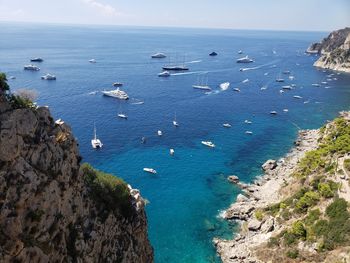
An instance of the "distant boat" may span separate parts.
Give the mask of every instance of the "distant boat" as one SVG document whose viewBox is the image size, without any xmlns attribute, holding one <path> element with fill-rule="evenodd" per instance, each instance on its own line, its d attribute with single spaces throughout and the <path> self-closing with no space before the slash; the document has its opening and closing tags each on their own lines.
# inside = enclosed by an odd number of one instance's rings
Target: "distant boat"
<svg viewBox="0 0 350 263">
<path fill-rule="evenodd" d="M 55 75 L 47 74 L 43 76 L 42 75 L 41 79 L 46 80 L 56 80 L 56 76 Z"/>
<path fill-rule="evenodd" d="M 30 59 L 31 62 L 43 62 L 43 59 L 39 57 L 35 58 Z"/>
<path fill-rule="evenodd" d="M 242 81 L 242 83 L 246 83 L 249 82 L 249 79 L 246 79 Z"/>
<path fill-rule="evenodd" d="M 286 85 L 281 87 L 283 88 L 281 89 L 286 90 L 290 90 L 293 88 L 289 85 Z"/>
<path fill-rule="evenodd" d="M 185 65 L 185 62 L 184 62 L 181 64 L 176 64 L 176 63 L 174 64 L 169 62 L 169 64 L 162 67 L 163 70 L 170 71 L 186 71 L 190 69 Z"/>
<path fill-rule="evenodd" d="M 316 83 L 313 83 L 312 86 L 319 87 L 320 87 L 320 84 Z"/>
<path fill-rule="evenodd" d="M 151 54 L 151 58 L 166 58 L 166 55 L 163 53 L 156 53 L 152 55 Z"/>
<path fill-rule="evenodd" d="M 261 87 L 260 90 L 266 90 L 267 88 L 267 86 L 265 85 Z"/>
<path fill-rule="evenodd" d="M 283 93 L 284 93 L 284 90 L 281 90 L 278 92 Z"/>
<path fill-rule="evenodd" d="M 286 109 L 283 109 L 283 112 L 288 112 L 290 110 Z"/>
<path fill-rule="evenodd" d="M 245 134 L 252 135 L 254 133 L 251 131 L 246 131 Z"/>
<path fill-rule="evenodd" d="M 277 111 L 270 111 L 270 114 L 273 115 L 277 115 Z"/>
<path fill-rule="evenodd" d="M 285 74 L 289 74 L 292 73 L 288 70 L 286 70 L 281 73 Z"/>
<path fill-rule="evenodd" d="M 219 55 L 215 52 L 212 52 L 208 55 L 211 56 L 216 56 Z"/>
<path fill-rule="evenodd" d="M 89 62 L 92 63 L 96 63 L 96 60 L 94 59 L 90 59 Z"/>
<path fill-rule="evenodd" d="M 117 117 L 118 115 L 118 117 L 123 119 L 127 119 L 128 117 L 126 114 L 122 113 L 118 113 Z"/>
<path fill-rule="evenodd" d="M 106 91 L 102 91 L 103 95 L 106 96 L 117 98 L 123 100 L 127 100 L 129 98 L 126 92 L 121 90 L 119 88 L 115 90 Z"/>
<path fill-rule="evenodd" d="M 300 99 L 302 99 L 302 97 L 298 95 L 294 95 L 293 98 Z"/>
<path fill-rule="evenodd" d="M 174 149 L 171 148 L 169 151 L 170 155 L 174 155 L 174 151 L 175 153 Z"/>
<path fill-rule="evenodd" d="M 173 125 L 176 127 L 180 126 L 179 125 L 176 118 L 176 111 L 175 114 L 173 122 Z"/>
<path fill-rule="evenodd" d="M 30 64 L 29 65 L 25 65 L 24 68 L 24 70 L 39 71 L 40 69 L 40 68 L 34 65 Z"/>
<path fill-rule="evenodd" d="M 291 75 L 288 77 L 290 80 L 294 80 L 296 78 L 292 75 Z"/>
<path fill-rule="evenodd" d="M 143 171 L 154 174 L 157 174 L 157 171 L 155 169 L 151 168 L 143 168 Z"/>
<path fill-rule="evenodd" d="M 163 134 L 161 130 L 158 130 L 157 133 L 158 136 L 162 136 Z"/>
<path fill-rule="evenodd" d="M 238 88 L 233 88 L 234 91 L 239 92 L 240 92 L 240 89 Z"/>
<path fill-rule="evenodd" d="M 97 138 L 96 131 L 96 127 L 94 124 L 94 137 L 91 141 L 92 146 L 94 149 L 98 148 L 102 148 L 103 145 L 101 141 L 99 141 L 101 140 Z"/>
<path fill-rule="evenodd" d="M 13 79 L 12 80 L 17 78 L 14 76 L 10 76 L 9 79 Z"/>
<path fill-rule="evenodd" d="M 119 87 L 123 86 L 123 83 L 119 82 L 114 82 L 112 85 L 115 87 Z"/>
<path fill-rule="evenodd" d="M 243 52 L 244 51 L 240 50 L 239 49 L 238 54 L 242 54 Z"/>
<path fill-rule="evenodd" d="M 141 140 L 142 145 L 143 144 L 146 143 L 146 137 L 142 137 Z"/>
<path fill-rule="evenodd" d="M 248 124 L 252 124 L 252 121 L 248 120 L 245 120 L 244 123 Z"/>
<path fill-rule="evenodd" d="M 201 143 L 206 146 L 213 148 L 215 147 L 215 144 L 210 141 L 202 141 Z"/>
<path fill-rule="evenodd" d="M 239 63 L 250 63 L 254 61 L 247 56 L 249 55 L 246 56 L 242 58 L 237 59 L 236 62 Z"/>
<path fill-rule="evenodd" d="M 229 123 L 225 123 L 224 122 L 223 127 L 227 128 L 231 128 L 232 127 Z"/>
<path fill-rule="evenodd" d="M 169 77 L 171 75 L 169 71 L 164 71 L 160 73 L 157 75 L 160 77 Z"/>
<path fill-rule="evenodd" d="M 202 77 L 200 81 L 199 77 L 199 75 L 197 79 L 197 83 L 196 85 L 192 85 L 192 86 L 194 89 L 207 90 L 211 90 L 211 89 L 208 85 L 208 79 L 207 75 L 204 82 L 204 76 L 203 79 Z"/>
<path fill-rule="evenodd" d="M 222 83 L 219 85 L 221 90 L 227 90 L 229 88 L 230 84 L 229 82 L 226 82 Z"/>
</svg>

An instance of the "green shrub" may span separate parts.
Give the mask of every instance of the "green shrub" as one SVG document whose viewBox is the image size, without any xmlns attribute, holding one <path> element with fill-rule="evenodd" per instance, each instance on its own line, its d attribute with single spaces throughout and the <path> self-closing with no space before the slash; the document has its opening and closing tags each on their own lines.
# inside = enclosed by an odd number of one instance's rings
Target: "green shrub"
<svg viewBox="0 0 350 263">
<path fill-rule="evenodd" d="M 328 222 L 329 221 L 322 219 L 318 221 L 317 221 L 313 228 L 314 231 L 316 235 L 320 237 L 321 236 L 327 234 L 329 231 L 329 227 Z"/>
<path fill-rule="evenodd" d="M 348 204 L 343 198 L 339 198 L 335 200 L 326 208 L 326 213 L 331 219 L 342 218 L 349 218 L 349 213 L 347 210 Z"/>
<path fill-rule="evenodd" d="M 318 193 L 317 192 L 309 191 L 308 191 L 300 198 L 296 204 L 296 207 L 297 211 L 301 212 L 305 212 L 308 208 L 314 206 L 319 201 L 320 197 Z"/>
<path fill-rule="evenodd" d="M 256 210 L 255 212 L 255 216 L 257 220 L 262 221 L 264 216 L 263 211 L 261 210 Z"/>
<path fill-rule="evenodd" d="M 292 227 L 290 231 L 290 233 L 294 235 L 298 238 L 305 238 L 306 236 L 306 230 L 302 222 L 300 221 L 295 221 L 292 225 Z"/>
<path fill-rule="evenodd" d="M 348 171 L 350 172 L 350 159 L 345 159 L 344 162 L 344 168 Z"/>
<path fill-rule="evenodd" d="M 319 218 L 321 214 L 320 210 L 317 208 L 318 209 L 314 209 L 310 211 L 309 212 L 307 216 L 304 221 L 306 225 L 311 225 L 315 223 Z"/>
<path fill-rule="evenodd" d="M 287 251 L 286 255 L 288 255 L 286 256 L 292 259 L 296 259 L 298 257 L 299 253 L 300 252 L 296 249 L 292 249 L 292 250 Z"/>
<path fill-rule="evenodd" d="M 330 185 L 327 183 L 319 183 L 318 186 L 318 191 L 320 192 L 321 196 L 326 197 L 324 198 L 329 198 L 334 196 L 334 194 L 332 190 Z"/>
<path fill-rule="evenodd" d="M 105 205 L 108 210 L 116 213 L 120 212 L 123 216 L 127 216 L 131 215 L 132 209 L 131 198 L 129 190 L 126 183 L 121 179 L 110 174 L 104 173 L 93 168 L 88 164 L 84 163 L 81 167 L 81 170 L 84 176 L 85 181 L 90 190 L 93 199 L 101 205 Z"/>
<path fill-rule="evenodd" d="M 0 90 L 4 92 L 8 91 L 9 89 L 9 84 L 8 86 L 7 81 L 6 74 L 4 73 L 0 73 Z"/>
</svg>

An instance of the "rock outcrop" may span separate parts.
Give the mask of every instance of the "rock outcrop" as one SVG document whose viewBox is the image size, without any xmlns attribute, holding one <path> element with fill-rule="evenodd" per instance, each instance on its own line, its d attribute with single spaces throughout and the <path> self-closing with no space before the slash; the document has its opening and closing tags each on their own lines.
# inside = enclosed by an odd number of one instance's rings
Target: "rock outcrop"
<svg viewBox="0 0 350 263">
<path fill-rule="evenodd" d="M 339 71 L 350 72 L 350 28 L 347 28 L 331 32 L 328 37 L 323 39 L 320 43 L 314 43 L 307 49 L 307 53 L 319 54 L 320 58 L 314 63 L 314 66 L 327 69 L 335 70 Z"/>
<path fill-rule="evenodd" d="M 93 197 L 94 194 L 86 182 L 80 164 L 81 159 L 78 149 L 78 144 L 68 124 L 56 124 L 51 116 L 48 107 L 40 107 L 35 109 L 25 108 L 14 109 L 6 100 L 0 90 L 0 262 L 143 262 L 148 263 L 153 261 L 153 251 L 147 236 L 147 223 L 144 207 L 144 202 L 137 190 L 128 189 L 129 202 L 128 213 L 123 212 L 125 208 L 119 210 L 111 209 L 104 203 Z"/>
</svg>

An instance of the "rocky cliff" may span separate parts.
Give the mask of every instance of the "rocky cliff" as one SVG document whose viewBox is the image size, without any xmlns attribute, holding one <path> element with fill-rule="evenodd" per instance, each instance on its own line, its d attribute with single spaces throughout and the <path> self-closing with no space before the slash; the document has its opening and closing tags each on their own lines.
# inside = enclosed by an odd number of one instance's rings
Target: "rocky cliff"
<svg viewBox="0 0 350 263">
<path fill-rule="evenodd" d="M 319 43 L 315 43 L 310 46 L 306 52 L 309 53 L 319 54 L 320 58 L 314 63 L 314 66 L 329 69 L 347 72 L 350 72 L 350 28 L 340 29 L 331 33 Z"/>
<path fill-rule="evenodd" d="M 51 116 L 48 107 L 25 107 L 11 103 L 5 97 L 5 91 L 0 91 L 0 262 L 147 262 L 153 262 L 153 251 L 147 236 L 147 223 L 144 207 L 144 202 L 138 191 L 125 184 L 121 179 L 97 171 L 86 165 L 81 167 L 78 145 L 69 126 L 63 123 L 56 124 Z"/>
</svg>

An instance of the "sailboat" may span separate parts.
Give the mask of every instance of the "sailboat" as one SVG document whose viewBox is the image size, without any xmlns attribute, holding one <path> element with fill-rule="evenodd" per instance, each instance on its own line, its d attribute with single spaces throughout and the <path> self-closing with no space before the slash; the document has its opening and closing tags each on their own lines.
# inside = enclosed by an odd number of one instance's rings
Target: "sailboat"
<svg viewBox="0 0 350 263">
<path fill-rule="evenodd" d="M 284 82 L 284 80 L 281 76 L 281 74 L 280 72 L 276 79 L 276 82 Z"/>
<path fill-rule="evenodd" d="M 176 119 L 176 111 L 175 114 L 173 122 L 173 125 L 176 127 L 180 126 L 179 125 Z"/>
<path fill-rule="evenodd" d="M 94 149 L 98 148 L 102 148 L 103 145 L 101 141 L 99 141 L 101 140 L 97 138 L 96 131 L 96 126 L 94 123 L 94 137 L 91 141 L 92 146 Z"/>
<path fill-rule="evenodd" d="M 163 70 L 168 71 L 186 71 L 190 69 L 185 65 L 185 62 L 181 63 L 183 64 L 179 64 L 175 63 L 175 64 L 170 63 L 170 57 L 169 59 L 169 63 L 168 65 L 164 65 L 162 68 Z"/>
<path fill-rule="evenodd" d="M 200 82 L 199 77 L 198 75 L 197 83 L 196 85 L 192 85 L 193 88 L 203 90 L 211 90 L 211 89 L 208 85 L 208 77 L 206 77 L 206 81 L 204 84 L 204 76 L 201 80 Z"/>
</svg>

